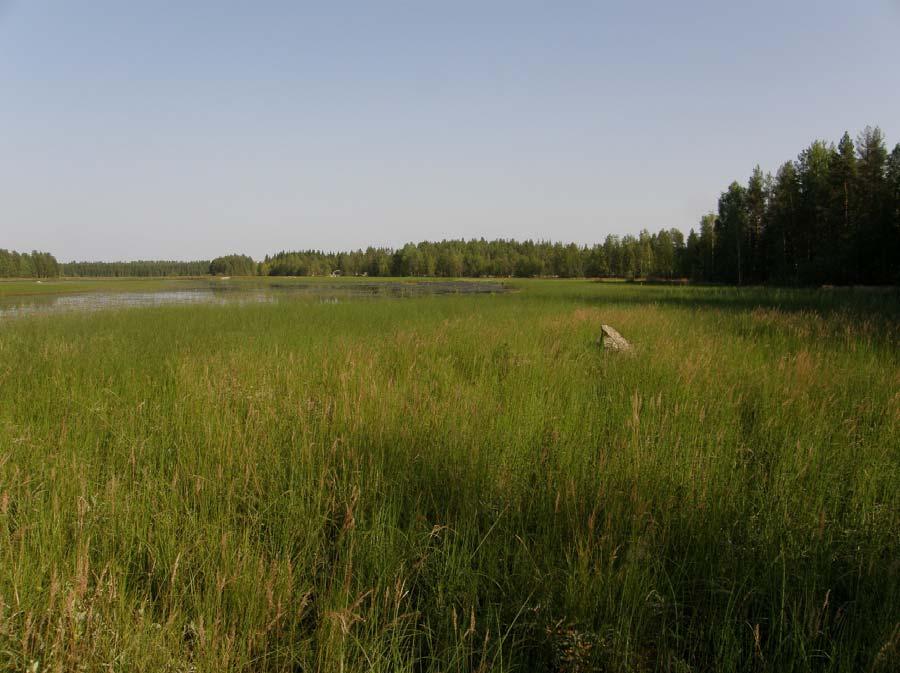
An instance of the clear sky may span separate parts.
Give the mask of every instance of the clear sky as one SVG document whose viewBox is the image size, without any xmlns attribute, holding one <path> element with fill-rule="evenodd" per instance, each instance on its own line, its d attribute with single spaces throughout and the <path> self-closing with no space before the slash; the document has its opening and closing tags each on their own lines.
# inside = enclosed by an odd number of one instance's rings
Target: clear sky
<svg viewBox="0 0 900 673">
<path fill-rule="evenodd" d="M 450 237 L 507 237 L 596 242 L 608 234 L 693 226 L 731 179 L 745 180 L 755 163 L 773 171 L 815 138 L 835 140 L 868 124 L 880 124 L 892 144 L 900 139 L 900 0 L 739 2 L 563 2 L 437 0 L 331 2 L 199 0 L 0 0 L 0 248 L 51 250 L 62 262 L 73 259 L 206 258 L 234 251 L 260 256 L 283 249 L 336 249 Z"/>
</svg>

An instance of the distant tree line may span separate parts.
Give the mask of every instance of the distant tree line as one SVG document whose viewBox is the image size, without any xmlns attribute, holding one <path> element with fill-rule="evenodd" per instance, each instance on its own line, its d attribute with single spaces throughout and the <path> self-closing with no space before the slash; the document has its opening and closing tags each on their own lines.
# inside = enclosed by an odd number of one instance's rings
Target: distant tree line
<svg viewBox="0 0 900 673">
<path fill-rule="evenodd" d="M 311 250 L 294 252 L 281 252 L 265 258 L 258 266 L 261 275 L 325 275 L 335 272 L 346 275 L 467 277 L 504 276 L 529 277 L 537 276 L 574 277 L 622 276 L 629 277 L 653 275 L 666 278 L 682 275 L 684 262 L 683 253 L 685 242 L 683 234 L 674 228 L 653 234 L 643 230 L 639 235 L 608 236 L 604 243 L 591 246 L 540 241 L 490 240 L 481 239 L 410 243 L 398 249 L 369 247 L 365 250 L 335 253 Z"/>
<path fill-rule="evenodd" d="M 339 253 L 316 251 L 282 252 L 265 258 L 258 266 L 262 275 L 323 275 L 337 271 L 343 274 L 379 276 L 551 276 L 566 277 L 593 276 L 683 278 L 706 282 L 796 284 L 900 284 L 900 143 L 889 154 L 880 128 L 866 127 L 854 143 L 846 132 L 837 145 L 816 140 L 794 160 L 784 163 L 773 176 L 755 168 L 746 186 L 733 182 L 719 198 L 718 211 L 702 216 L 698 232 L 692 229 L 686 238 L 678 229 L 664 229 L 653 235 L 644 229 L 639 235 L 607 236 L 603 243 L 590 246 L 546 242 L 503 240 L 450 240 L 405 245 L 401 249 L 375 248 Z"/>
<path fill-rule="evenodd" d="M 140 260 L 123 262 L 72 262 L 60 264 L 61 275 L 72 277 L 153 277 L 176 276 L 194 276 L 210 274 L 210 261 L 192 261 Z"/>
<path fill-rule="evenodd" d="M 206 261 L 73 262 L 60 265 L 47 253 L 22 254 L 0 250 L 0 276 L 142 276 L 227 275 L 315 276 L 332 275 L 476 277 L 490 276 L 625 277 L 689 278 L 702 282 L 800 284 L 900 284 L 900 143 L 889 154 L 880 128 L 866 127 L 854 143 L 846 132 L 836 145 L 818 140 L 779 168 L 774 177 L 755 168 L 745 186 L 734 181 L 719 197 L 717 212 L 704 215 L 687 237 L 677 229 L 663 229 L 653 235 L 645 229 L 637 235 L 613 236 L 591 246 L 528 240 L 480 239 L 409 243 L 400 248 L 372 247 L 347 252 L 281 251 L 257 263 L 249 256 L 233 254 Z"/>
<path fill-rule="evenodd" d="M 0 248 L 0 277 L 35 278 L 45 278 L 58 276 L 60 272 L 60 265 L 51 253 L 35 251 L 31 253 L 20 253 Z"/>
</svg>

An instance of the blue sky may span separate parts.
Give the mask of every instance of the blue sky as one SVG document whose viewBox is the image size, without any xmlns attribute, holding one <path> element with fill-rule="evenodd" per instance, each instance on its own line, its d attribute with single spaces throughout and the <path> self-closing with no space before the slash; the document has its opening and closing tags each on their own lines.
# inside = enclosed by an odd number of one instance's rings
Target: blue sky
<svg viewBox="0 0 900 673">
<path fill-rule="evenodd" d="M 595 242 L 610 234 L 693 226 L 731 179 L 745 180 L 755 163 L 773 171 L 815 138 L 835 140 L 868 124 L 880 124 L 892 144 L 900 139 L 900 0 L 860 2 L 475 2 L 305 2 L 0 0 L 0 248 L 49 250 L 62 259 L 205 258 L 237 250 L 257 257 L 282 249 L 336 249 L 450 237 L 510 237 Z"/>
</svg>

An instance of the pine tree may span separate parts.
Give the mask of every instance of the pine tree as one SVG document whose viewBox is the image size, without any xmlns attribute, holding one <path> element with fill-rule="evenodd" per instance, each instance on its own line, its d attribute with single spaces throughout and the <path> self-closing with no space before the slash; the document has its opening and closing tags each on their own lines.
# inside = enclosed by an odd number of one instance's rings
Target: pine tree
<svg viewBox="0 0 900 673">
<path fill-rule="evenodd" d="M 796 230 L 797 258 L 800 282 L 806 283 L 823 282 L 826 278 L 822 254 L 828 244 L 828 226 L 829 162 L 831 150 L 824 141 L 817 140 L 801 153 L 797 162 L 797 171 L 800 190 L 800 205 Z"/>
<path fill-rule="evenodd" d="M 760 282 L 764 279 L 763 248 L 762 243 L 767 201 L 766 182 L 761 169 L 757 164 L 749 180 L 746 193 L 747 225 L 745 248 L 747 253 L 746 266 L 748 279 L 754 282 Z"/>
<path fill-rule="evenodd" d="M 706 281 L 711 281 L 717 278 L 718 271 L 715 256 L 717 246 L 716 239 L 716 222 L 717 218 L 714 213 L 709 213 L 701 217 L 700 225 L 699 244 L 699 260 L 701 271 L 701 278 Z"/>
<path fill-rule="evenodd" d="M 723 280 L 741 285 L 745 279 L 747 215 L 747 190 L 737 182 L 733 182 L 720 198 L 716 223 L 717 233 L 717 246 L 716 257 L 724 273 L 719 277 Z"/>
<path fill-rule="evenodd" d="M 853 248 L 856 236 L 855 228 L 856 224 L 855 212 L 858 171 L 855 149 L 849 133 L 845 132 L 837 147 L 832 149 L 829 158 L 829 211 L 828 220 L 829 226 L 828 237 L 829 243 L 825 253 L 828 282 L 849 282 L 857 276 L 856 259 Z"/>
<path fill-rule="evenodd" d="M 889 266 L 893 268 L 893 274 L 884 280 L 896 284 L 900 284 L 900 142 L 894 148 L 887 161 L 887 178 L 888 218 L 890 223 Z"/>
<path fill-rule="evenodd" d="M 859 225 L 857 231 L 857 259 L 862 271 L 860 275 L 863 282 L 871 283 L 886 282 L 891 275 L 889 264 L 891 241 L 890 207 L 888 201 L 889 196 L 885 174 L 888 155 L 881 130 L 867 126 L 857 138 L 859 185 Z"/>
<path fill-rule="evenodd" d="M 700 246 L 700 238 L 692 227 L 688 235 L 680 272 L 682 276 L 695 280 L 703 280 Z"/>
<path fill-rule="evenodd" d="M 772 188 L 767 215 L 767 226 L 764 233 L 766 253 L 768 261 L 768 277 L 778 282 L 798 282 L 798 268 L 796 258 L 796 244 L 798 215 L 800 200 L 800 189 L 795 162 L 787 162 L 778 169 Z"/>
</svg>

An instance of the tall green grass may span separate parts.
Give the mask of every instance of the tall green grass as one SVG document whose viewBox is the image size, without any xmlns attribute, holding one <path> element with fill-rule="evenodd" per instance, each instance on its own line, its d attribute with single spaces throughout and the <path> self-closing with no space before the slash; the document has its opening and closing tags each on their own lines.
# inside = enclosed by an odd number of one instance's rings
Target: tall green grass
<svg viewBox="0 0 900 673">
<path fill-rule="evenodd" d="M 900 366 L 896 295 L 695 288 L 646 288 L 573 281 L 518 282 L 515 294 L 323 303 L 301 298 L 263 305 L 174 307 L 29 317 L 0 323 L 0 669 L 41 671 L 892 671 L 900 660 Z M 637 348 L 633 357 L 606 354 L 595 345 L 601 322 L 614 324 Z"/>
</svg>

